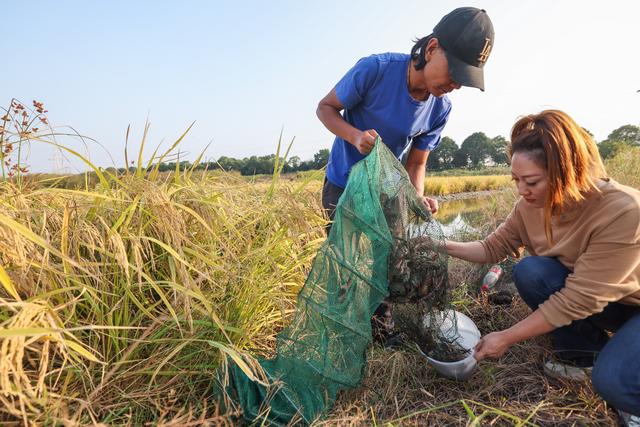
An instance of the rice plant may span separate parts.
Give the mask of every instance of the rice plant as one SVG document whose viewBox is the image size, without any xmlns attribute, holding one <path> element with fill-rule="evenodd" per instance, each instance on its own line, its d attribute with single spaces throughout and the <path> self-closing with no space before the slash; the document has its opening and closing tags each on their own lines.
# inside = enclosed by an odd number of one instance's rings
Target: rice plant
<svg viewBox="0 0 640 427">
<path fill-rule="evenodd" d="M 251 375 L 257 375 L 253 359 L 245 354 L 266 355 L 273 349 L 274 337 L 293 310 L 294 297 L 304 281 L 309 264 L 323 238 L 323 222 L 316 189 L 309 190 L 304 183 L 279 183 L 277 169 L 270 184 L 252 184 L 231 174 L 195 174 L 193 168 L 161 175 L 153 165 L 172 153 L 179 142 L 145 162 L 140 154 L 134 168 L 121 174 L 110 173 L 88 162 L 97 180 L 80 188 L 56 188 L 49 178 L 22 180 L 13 175 L 0 183 L 0 421 L 22 421 L 25 425 L 62 422 L 83 423 L 138 424 L 181 416 L 190 411 L 208 417 L 220 416 L 212 394 L 227 356 L 236 360 Z M 22 141 L 31 144 L 57 144 L 51 137 L 33 133 Z"/>
<path fill-rule="evenodd" d="M 456 193 L 469 192 L 474 192 L 488 190 L 495 190 L 502 189 L 509 186 L 511 182 L 511 175 L 483 175 L 481 176 L 434 176 L 425 178 L 424 193 L 428 195 L 439 196 Z"/>
</svg>

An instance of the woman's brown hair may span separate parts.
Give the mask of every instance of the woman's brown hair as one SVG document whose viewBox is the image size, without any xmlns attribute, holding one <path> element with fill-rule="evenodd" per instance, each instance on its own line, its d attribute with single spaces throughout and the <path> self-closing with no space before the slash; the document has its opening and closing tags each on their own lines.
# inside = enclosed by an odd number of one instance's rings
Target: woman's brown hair
<svg viewBox="0 0 640 427">
<path fill-rule="evenodd" d="M 552 243 L 551 217 L 562 213 L 566 207 L 584 199 L 586 194 L 598 191 L 597 180 L 607 176 L 596 144 L 590 134 L 581 127 L 567 114 L 558 110 L 546 110 L 539 113 L 523 117 L 514 124 L 511 133 L 511 142 L 508 148 L 509 157 L 518 152 L 527 153 L 534 162 L 547 171 L 548 190 L 544 206 L 544 223 L 547 240 Z"/>
</svg>

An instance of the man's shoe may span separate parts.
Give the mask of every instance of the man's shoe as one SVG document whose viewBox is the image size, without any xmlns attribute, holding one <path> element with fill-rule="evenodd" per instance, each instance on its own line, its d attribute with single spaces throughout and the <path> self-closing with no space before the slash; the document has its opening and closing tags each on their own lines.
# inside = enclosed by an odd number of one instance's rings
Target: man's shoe
<svg viewBox="0 0 640 427">
<path fill-rule="evenodd" d="M 620 423 L 621 426 L 626 427 L 640 427 L 640 416 L 630 414 L 620 410 L 617 410 Z"/>
<path fill-rule="evenodd" d="M 592 367 L 578 367 L 555 360 L 549 359 L 543 364 L 543 371 L 546 376 L 550 378 L 583 382 L 587 380 L 591 377 Z"/>
</svg>

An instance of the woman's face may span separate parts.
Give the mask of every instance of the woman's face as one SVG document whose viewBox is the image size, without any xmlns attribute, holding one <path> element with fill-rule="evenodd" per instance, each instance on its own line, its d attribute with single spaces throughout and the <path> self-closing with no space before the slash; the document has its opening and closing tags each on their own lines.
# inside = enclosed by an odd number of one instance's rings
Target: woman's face
<svg viewBox="0 0 640 427">
<path fill-rule="evenodd" d="M 545 203 L 548 189 L 548 180 L 546 170 L 533 161 L 532 156 L 525 152 L 517 152 L 512 155 L 511 166 L 512 178 L 517 188 L 519 194 L 531 206 L 537 208 L 543 208 Z"/>
</svg>

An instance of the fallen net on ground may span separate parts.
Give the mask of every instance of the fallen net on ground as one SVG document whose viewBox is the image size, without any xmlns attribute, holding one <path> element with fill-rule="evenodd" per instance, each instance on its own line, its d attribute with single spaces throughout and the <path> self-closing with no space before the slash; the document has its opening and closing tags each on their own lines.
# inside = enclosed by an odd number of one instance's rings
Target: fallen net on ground
<svg viewBox="0 0 640 427">
<path fill-rule="evenodd" d="M 446 255 L 434 250 L 445 241 L 440 226 L 425 208 L 404 168 L 387 147 L 378 140 L 372 152 L 352 168 L 346 188 L 336 208 L 335 219 L 328 237 L 316 256 L 307 279 L 297 298 L 297 309 L 291 324 L 277 335 L 276 358 L 259 361 L 270 385 L 264 386 L 249 379 L 237 365 L 230 364 L 230 395 L 241 404 L 246 420 L 266 419 L 270 424 L 283 425 L 295 420 L 307 425 L 325 414 L 332 406 L 339 391 L 359 386 L 366 358 L 366 349 L 371 340 L 371 318 L 375 310 L 386 297 L 399 303 L 419 302 L 401 325 L 416 332 L 408 334 L 411 339 L 430 340 L 432 346 L 438 345 L 437 326 L 433 321 L 427 331 L 423 329 L 422 318 L 427 311 L 446 309 L 449 303 Z"/>
</svg>

